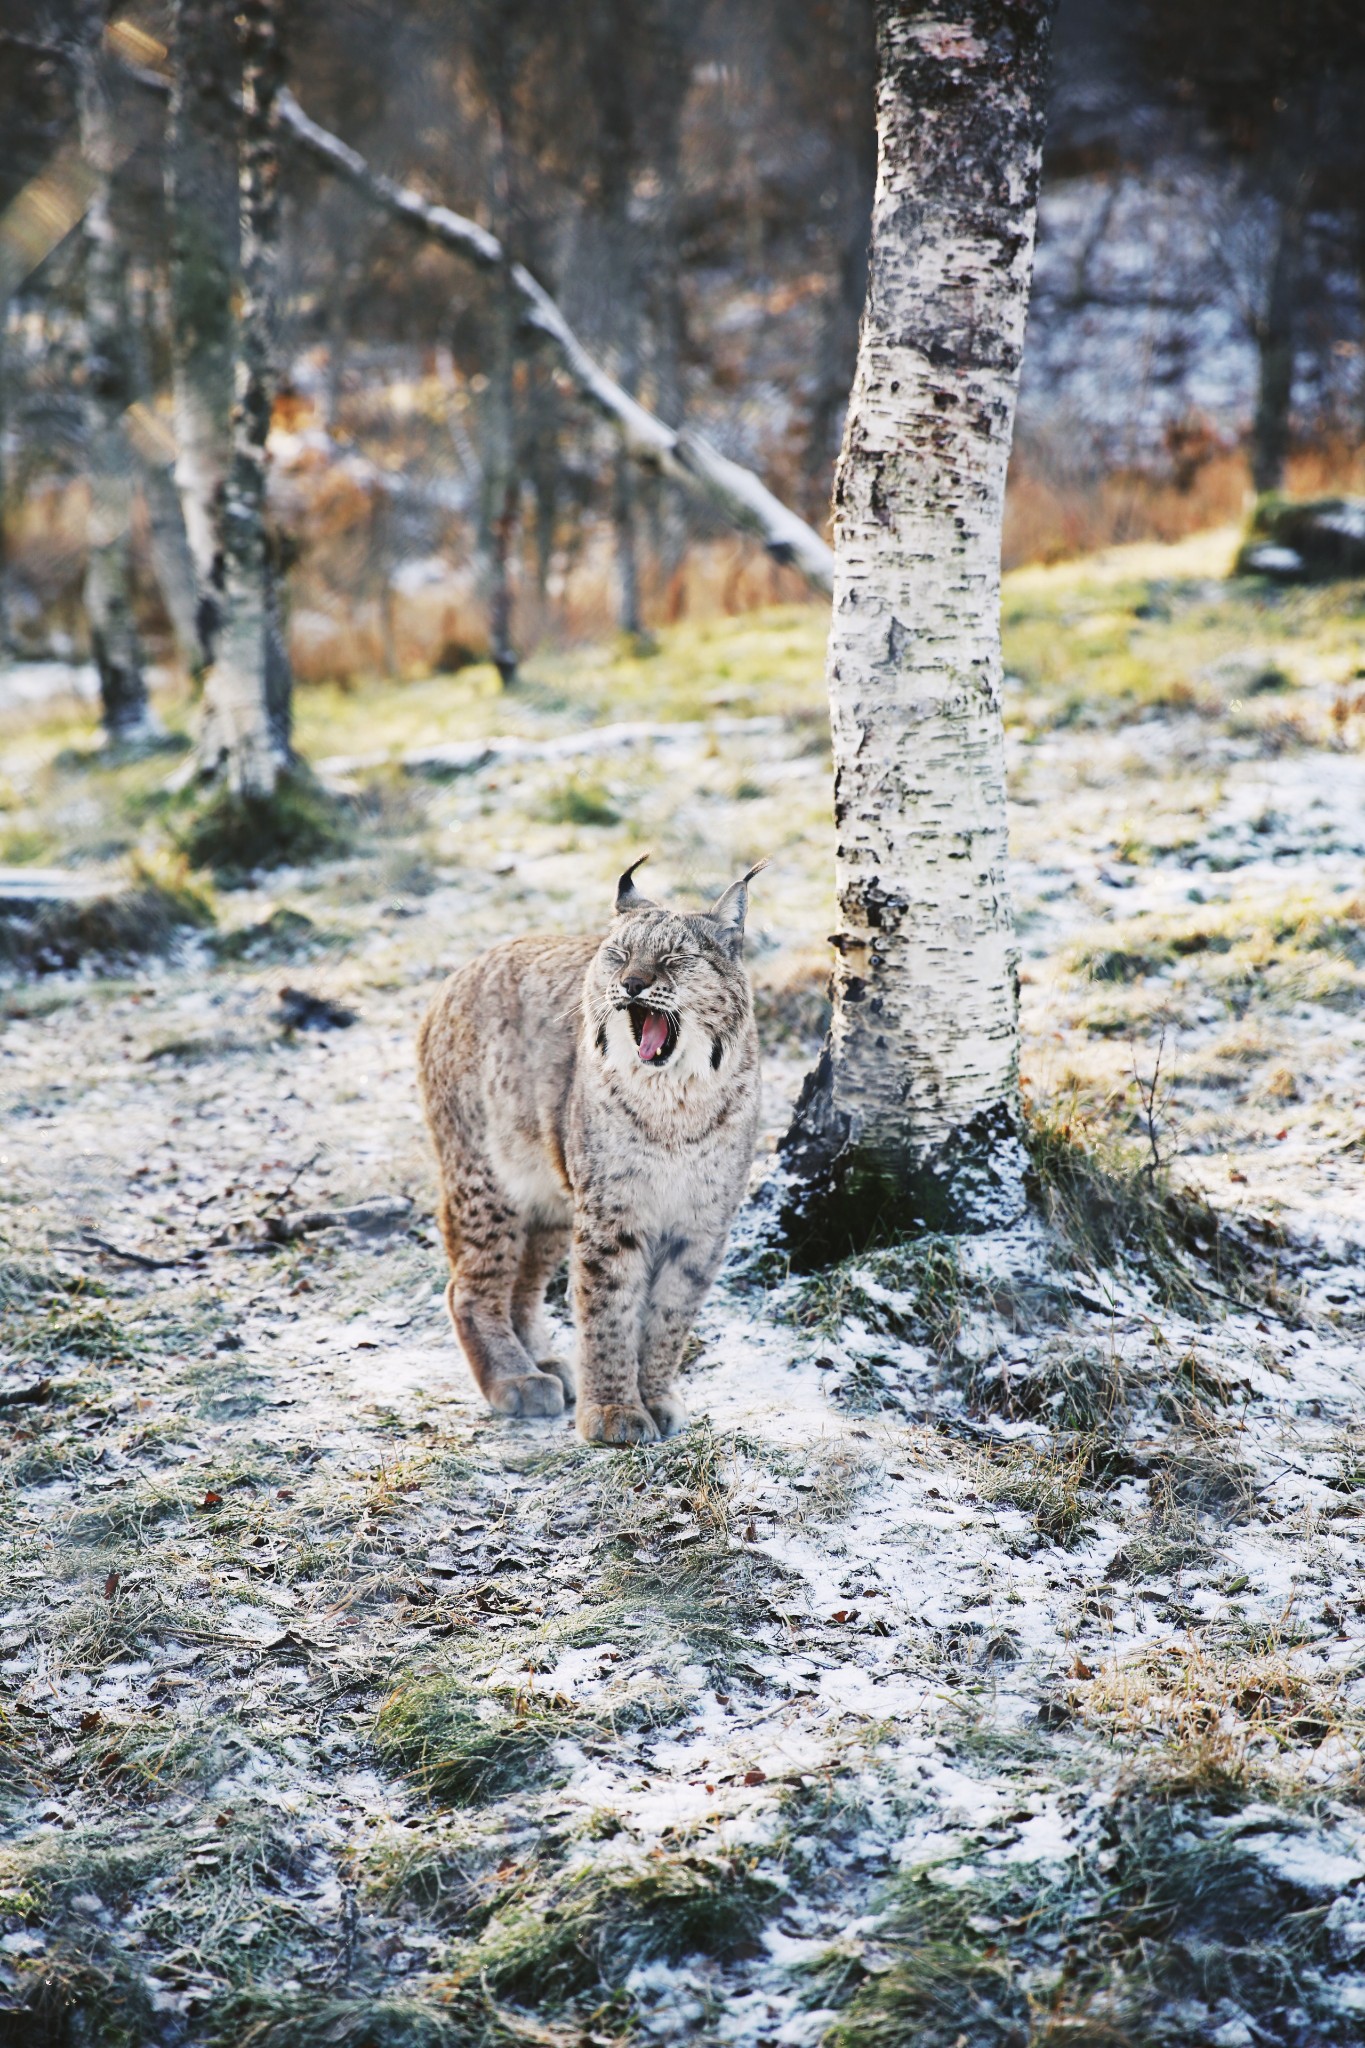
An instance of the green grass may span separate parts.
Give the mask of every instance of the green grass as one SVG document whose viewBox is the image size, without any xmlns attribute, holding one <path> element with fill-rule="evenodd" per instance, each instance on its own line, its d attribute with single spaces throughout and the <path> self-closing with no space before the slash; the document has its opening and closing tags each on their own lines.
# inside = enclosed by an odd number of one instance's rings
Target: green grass
<svg viewBox="0 0 1365 2048">
<path fill-rule="evenodd" d="M 1102 1827 L 1061 1864 L 1024 1867 L 1001 1878 L 949 1882 L 950 1873 L 932 1868 L 910 1873 L 894 1887 L 870 1942 L 881 1961 L 872 1975 L 855 1952 L 832 1952 L 816 1970 L 820 1998 L 848 2001 L 822 2040 L 827 2048 L 1108 2048 L 1182 2048 L 1211 2039 L 1199 2021 L 1177 2021 L 1181 2000 L 1230 2001 L 1250 2020 L 1253 2037 L 1282 2045 L 1314 2038 L 1347 2048 L 1365 2038 L 1361 2020 L 1337 2009 L 1332 1982 L 1336 1969 L 1323 1902 L 1277 1876 L 1241 1842 L 1242 1822 L 1228 1828 L 1208 1801 L 1170 1800 L 1157 1782 L 1130 1786 L 1107 1811 Z M 1292 1813 L 1270 1818 L 1262 1807 L 1248 1823 L 1296 1828 Z M 1303 2012 L 1307 2030 L 1286 2013 L 1291 2006 Z"/>
<path fill-rule="evenodd" d="M 693 1954 L 728 1963 L 756 1952 L 761 1929 L 780 1901 L 781 1887 L 744 1855 L 657 1855 L 642 1863 L 585 1866 L 564 1875 L 497 1918 L 469 1957 L 468 1967 L 497 1994 L 516 2000 L 551 2004 L 587 1992 L 618 1988 L 637 1966 L 656 1960 L 676 1963 Z"/>
<path fill-rule="evenodd" d="M 214 789 L 206 798 L 192 797 L 172 827 L 175 844 L 193 867 L 211 871 L 219 882 L 232 884 L 260 871 L 286 866 L 306 865 L 346 853 L 355 842 L 356 822 L 353 807 L 331 795 L 304 769 L 282 777 L 270 797 L 243 796 L 225 788 Z"/>
<path fill-rule="evenodd" d="M 1031 1516 L 1035 1530 L 1047 1540 L 1066 1548 L 1091 1532 L 1086 1519 L 1096 1504 L 1088 1486 L 1092 1471 L 1091 1444 L 1084 1438 L 1059 1438 L 1043 1449 L 1022 1443 L 990 1454 L 983 1464 L 979 1485 L 984 1498 L 1015 1507 Z"/>
<path fill-rule="evenodd" d="M 791 1322 L 822 1335 L 833 1337 L 848 1318 L 872 1333 L 906 1341 L 926 1342 L 939 1357 L 950 1353 L 961 1328 L 965 1299 L 957 1242 L 951 1235 L 927 1235 L 848 1260 L 800 1281 L 784 1313 Z M 870 1292 L 866 1280 L 872 1281 L 879 1292 Z"/>
<path fill-rule="evenodd" d="M 379 1755 L 387 1765 L 401 1771 L 428 1796 L 453 1805 L 475 1804 L 519 1791 L 543 1778 L 553 1766 L 550 1752 L 557 1741 L 601 1732 L 600 1722 L 531 1694 L 509 1705 L 470 1684 L 462 1674 L 452 1673 L 402 1685 L 385 1702 L 377 1719 L 375 1737 Z"/>
<path fill-rule="evenodd" d="M 0 916 L 0 967 L 22 973 L 67 971 L 88 960 L 110 968 L 167 952 L 185 933 L 211 925 L 214 914 L 203 892 L 167 873 L 158 875 L 136 864 L 127 888 L 80 902 L 49 904 L 37 912 Z"/>
<path fill-rule="evenodd" d="M 621 814 L 603 786 L 599 783 L 571 779 L 549 794 L 542 808 L 542 815 L 548 822 L 587 826 L 614 826 L 621 822 Z"/>
<path fill-rule="evenodd" d="M 1273 1257 L 1278 1235 L 1263 1228 L 1259 1243 L 1236 1219 L 1220 1214 L 1194 1192 L 1174 1185 L 1168 1169 L 1145 1157 L 1137 1144 L 1076 1113 L 1031 1108 L 1026 1130 L 1031 1167 L 1028 1183 L 1033 1200 L 1085 1274 L 1097 1275 L 1130 1261 L 1146 1272 L 1163 1303 L 1190 1312 L 1206 1310 L 1213 1294 L 1249 1301 L 1273 1299 L 1282 1306 Z"/>
</svg>

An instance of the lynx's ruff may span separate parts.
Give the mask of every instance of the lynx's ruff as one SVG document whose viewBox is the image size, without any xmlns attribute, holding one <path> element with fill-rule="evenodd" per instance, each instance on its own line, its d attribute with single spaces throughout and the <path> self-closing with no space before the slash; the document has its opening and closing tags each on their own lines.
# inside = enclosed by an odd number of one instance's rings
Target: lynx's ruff
<svg viewBox="0 0 1365 2048">
<path fill-rule="evenodd" d="M 673 913 L 638 894 L 634 863 L 618 885 L 615 920 L 605 939 L 537 937 L 497 945 L 448 978 L 420 1027 L 419 1061 L 426 1111 L 441 1168 L 441 1224 L 453 1272 L 446 1295 L 452 1322 L 477 1384 L 493 1409 L 508 1415 L 554 1415 L 578 1395 L 578 1431 L 588 1442 L 631 1443 L 675 1433 L 687 1419 L 674 1385 L 688 1329 L 721 1263 L 731 1222 L 746 1190 L 759 1114 L 758 1043 L 742 954 L 747 885 L 761 862 L 701 914 Z M 544 1288 L 569 1249 L 577 1357 L 574 1368 L 553 1355 L 543 1310 Z"/>
</svg>

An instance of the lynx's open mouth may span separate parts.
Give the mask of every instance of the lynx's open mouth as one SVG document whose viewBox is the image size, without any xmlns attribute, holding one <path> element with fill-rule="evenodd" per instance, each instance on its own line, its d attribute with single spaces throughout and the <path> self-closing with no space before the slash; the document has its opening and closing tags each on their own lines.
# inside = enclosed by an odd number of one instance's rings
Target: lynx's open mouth
<svg viewBox="0 0 1365 2048">
<path fill-rule="evenodd" d="M 642 1003 L 632 1003 L 627 1006 L 631 1026 L 641 1061 L 659 1066 L 666 1062 L 676 1047 L 678 1033 L 676 1021 L 669 1013 Z"/>
</svg>

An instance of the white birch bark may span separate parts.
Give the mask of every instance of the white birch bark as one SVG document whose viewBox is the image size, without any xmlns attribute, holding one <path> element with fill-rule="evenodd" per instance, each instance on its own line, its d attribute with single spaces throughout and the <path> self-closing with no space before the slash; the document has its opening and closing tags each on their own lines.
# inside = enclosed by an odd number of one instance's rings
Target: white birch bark
<svg viewBox="0 0 1365 2048">
<path fill-rule="evenodd" d="M 272 121 L 281 68 L 274 0 L 246 0 L 238 15 L 243 57 L 240 162 L 241 304 L 238 332 L 232 459 L 224 489 L 222 536 L 224 565 L 222 619 L 213 662 L 205 679 L 204 719 L 199 748 L 200 769 L 243 798 L 268 797 L 291 762 L 289 674 L 279 627 L 277 581 L 266 514 L 267 442 L 274 397 L 273 311 L 278 241 L 278 165 Z"/>
<path fill-rule="evenodd" d="M 1031 275 L 1051 0 L 879 0 L 878 178 L 868 294 L 834 501 L 836 570 L 827 666 L 833 728 L 840 921 L 833 1027 L 819 1067 L 809 1078 L 784 1151 L 801 1190 L 793 1213 L 831 1250 L 910 1227 L 981 1228 L 1009 1220 L 1022 1208 L 1024 1163 L 1017 1109 L 1017 961 L 1008 888 L 999 609 L 1001 519 Z"/>
<path fill-rule="evenodd" d="M 201 665 L 211 660 L 222 606 L 224 566 L 222 531 L 223 498 L 232 455 L 235 331 L 233 300 L 239 265 L 238 127 L 237 90 L 241 64 L 231 12 L 216 0 L 176 0 L 173 21 L 173 65 L 166 149 L 166 178 L 170 236 L 173 410 L 177 446 L 175 477 L 198 585 L 198 629 Z"/>
<path fill-rule="evenodd" d="M 84 10 L 76 59 L 81 151 L 93 183 L 85 223 L 85 305 L 87 336 L 86 434 L 90 501 L 85 601 L 92 656 L 99 678 L 102 724 L 110 745 L 138 745 L 157 739 L 160 729 L 149 704 L 140 643 L 133 612 L 130 519 L 133 486 L 131 454 L 122 420 L 135 395 L 125 253 L 113 215 L 113 177 L 124 153 L 117 142 L 106 67 L 101 48 L 102 17 L 96 9 Z"/>
</svg>

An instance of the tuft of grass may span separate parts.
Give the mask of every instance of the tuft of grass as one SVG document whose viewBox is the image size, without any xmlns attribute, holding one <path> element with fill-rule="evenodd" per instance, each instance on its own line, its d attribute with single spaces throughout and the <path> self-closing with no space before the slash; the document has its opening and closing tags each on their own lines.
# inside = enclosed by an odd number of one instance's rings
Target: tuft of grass
<svg viewBox="0 0 1365 2048">
<path fill-rule="evenodd" d="M 16 912 L 0 916 L 0 966 L 22 973 L 67 972 L 87 961 L 106 969 L 168 952 L 186 932 L 213 924 L 213 911 L 204 895 L 169 869 L 161 875 L 144 866 L 135 866 L 128 886 L 81 902 L 52 903 L 33 911 Z"/>
<path fill-rule="evenodd" d="M 210 870 L 221 883 L 238 883 L 254 873 L 284 866 L 306 865 L 346 853 L 354 843 L 356 824 L 354 808 L 328 792 L 301 767 L 282 777 L 269 797 L 243 796 L 221 786 L 194 804 L 174 828 L 175 844 L 194 868 Z"/>
<path fill-rule="evenodd" d="M 242 1989 L 225 2000 L 211 2023 L 210 2039 L 221 2048 L 504 2048 L 529 2037 L 512 2024 L 500 2024 L 497 2013 L 486 2000 L 461 1996 L 439 1981 L 432 1985 L 430 1995 L 324 1992 L 310 1996 L 273 1992 L 266 1985 Z"/>
<path fill-rule="evenodd" d="M 1166 1305 L 1194 1313 L 1208 1306 L 1210 1294 L 1224 1293 L 1239 1301 L 1283 1303 L 1271 1259 L 1283 1240 L 1271 1225 L 1258 1225 L 1259 1243 L 1248 1226 L 1218 1213 L 1192 1191 L 1172 1186 L 1167 1169 L 1141 1160 L 1136 1148 L 1116 1138 L 1099 1136 L 1083 1117 L 1031 1108 L 1025 1130 L 1030 1157 L 1029 1189 L 1046 1220 L 1061 1234 L 1082 1269 L 1095 1273 L 1131 1262 L 1145 1270 Z"/>
<path fill-rule="evenodd" d="M 824 1335 L 835 1336 L 846 1320 L 854 1319 L 871 1333 L 899 1340 L 925 1343 L 941 1358 L 950 1354 L 962 1328 L 965 1293 L 957 1243 L 951 1236 L 931 1234 L 847 1260 L 802 1280 L 785 1312 L 787 1320 Z"/>
<path fill-rule="evenodd" d="M 1359 1721 L 1339 1676 L 1318 1673 L 1296 1661 L 1293 1642 L 1272 1629 L 1215 1643 L 1206 1639 L 1153 1645 L 1103 1666 L 1090 1681 L 1072 1685 L 1073 1700 L 1082 1716 L 1104 1730 L 1109 1739 L 1131 1745 L 1142 1760 L 1144 1781 L 1169 1799 L 1178 1796 L 1214 1799 L 1221 1810 L 1255 1792 L 1286 1788 L 1296 1767 L 1333 1732 L 1359 1741 Z"/>
<path fill-rule="evenodd" d="M 741 1854 L 726 1857 L 699 1854 L 659 1855 L 642 1864 L 584 1867 L 565 1875 L 500 1916 L 471 1953 L 471 1968 L 499 1995 L 556 2001 L 598 1988 L 619 1988 L 634 1968 L 658 1959 L 674 1964 L 695 1953 L 726 1963 L 757 1952 L 761 1931 L 781 1894 L 781 1886 Z"/>
<path fill-rule="evenodd" d="M 567 781 L 546 800 L 541 813 L 547 822 L 594 827 L 608 827 L 621 823 L 621 815 L 603 785 L 573 778 Z"/>
<path fill-rule="evenodd" d="M 544 1776 L 551 1767 L 551 1750 L 558 1741 L 601 1732 L 597 1723 L 540 1695 L 521 1696 L 510 1706 L 473 1686 L 461 1675 L 448 1673 L 400 1687 L 383 1703 L 376 1724 L 376 1743 L 383 1760 L 402 1769 L 428 1795 L 458 1805 L 475 1804 L 522 1789 Z"/>
<path fill-rule="evenodd" d="M 844 2004 L 821 2048 L 1106 2048 L 1149 2048 L 1149 2044 L 1217 2040 L 1201 2018 L 1225 1998 L 1247 2019 L 1250 2037 L 1281 2043 L 1312 2038 L 1358 2044 L 1363 2030 L 1338 2006 L 1333 1980 L 1338 1971 L 1324 1903 L 1255 1853 L 1265 1830 L 1296 1833 L 1302 1825 L 1291 1811 L 1178 1795 L 1159 1777 L 1128 1780 L 1096 1829 L 1064 1862 L 1024 1866 L 1003 1876 L 931 1868 L 910 1872 L 889 1892 L 881 1918 L 863 1943 L 829 1952 L 814 1968 L 822 2002 Z"/>
<path fill-rule="evenodd" d="M 1092 1447 L 1088 1439 L 1059 1439 L 1043 1449 L 1020 1443 L 990 1452 L 983 1465 L 979 1483 L 983 1497 L 994 1502 L 1002 1502 L 1030 1515 L 1036 1531 L 1046 1539 L 1065 1548 L 1090 1532 L 1086 1518 L 1094 1506 L 1087 1484 L 1092 1470 Z"/>
</svg>

